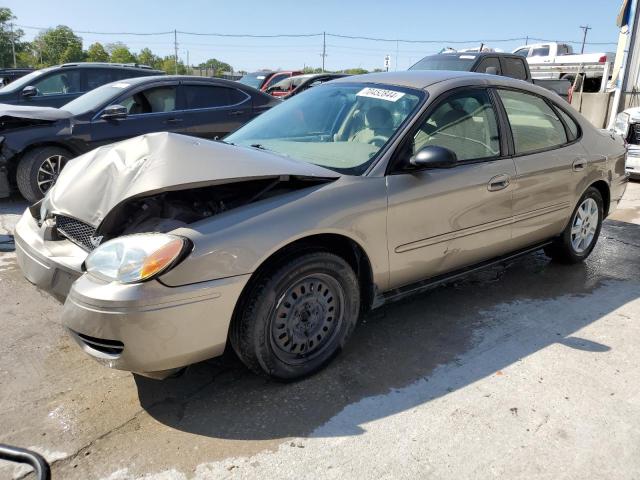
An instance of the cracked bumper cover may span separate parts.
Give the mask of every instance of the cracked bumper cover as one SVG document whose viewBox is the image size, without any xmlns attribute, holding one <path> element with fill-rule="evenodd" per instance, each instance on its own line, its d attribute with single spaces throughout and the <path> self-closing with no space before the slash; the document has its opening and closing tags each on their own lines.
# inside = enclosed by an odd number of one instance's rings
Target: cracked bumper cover
<svg viewBox="0 0 640 480">
<path fill-rule="evenodd" d="M 112 368 L 126 370 L 157 378 L 166 377 L 178 368 L 222 354 L 226 344 L 228 329 L 236 303 L 251 274 L 171 288 L 156 280 L 133 284 L 122 284 L 102 281 L 81 272 L 81 266 L 88 253 L 67 240 L 45 241 L 39 226 L 27 209 L 16 226 L 15 237 L 18 263 L 26 278 L 40 288 L 64 300 L 62 322 L 85 352 L 101 363 Z M 100 344 L 108 346 L 122 345 L 122 349 L 102 348 Z"/>
</svg>

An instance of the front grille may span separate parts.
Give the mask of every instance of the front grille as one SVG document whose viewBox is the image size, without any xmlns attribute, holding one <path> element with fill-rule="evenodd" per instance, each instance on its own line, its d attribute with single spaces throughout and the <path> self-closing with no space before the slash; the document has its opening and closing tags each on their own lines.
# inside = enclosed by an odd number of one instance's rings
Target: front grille
<svg viewBox="0 0 640 480">
<path fill-rule="evenodd" d="M 97 247 L 100 243 L 101 237 L 94 237 L 96 229 L 90 225 L 70 217 L 59 215 L 55 216 L 57 231 L 61 234 L 87 251 L 91 251 Z"/>
<path fill-rule="evenodd" d="M 116 340 L 102 339 L 93 337 L 86 335 L 73 331 L 74 334 L 85 344 L 89 347 L 102 353 L 113 355 L 119 355 L 123 352 L 124 348 L 124 344 L 121 342 Z"/>
<path fill-rule="evenodd" d="M 640 124 L 631 124 L 630 127 L 628 137 L 628 143 L 638 145 L 640 145 Z"/>
</svg>

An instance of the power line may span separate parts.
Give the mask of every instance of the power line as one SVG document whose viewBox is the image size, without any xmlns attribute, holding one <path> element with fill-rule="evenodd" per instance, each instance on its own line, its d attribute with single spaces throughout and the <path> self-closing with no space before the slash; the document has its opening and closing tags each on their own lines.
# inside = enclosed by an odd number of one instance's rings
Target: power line
<svg viewBox="0 0 640 480">
<path fill-rule="evenodd" d="M 360 40 L 395 43 L 456 44 L 501 43 L 533 40 L 540 42 L 555 42 L 575 44 L 582 44 L 582 40 L 553 40 L 526 36 L 500 39 L 482 39 L 460 40 L 435 39 L 431 40 L 409 39 L 397 39 L 365 36 L 347 35 L 327 32 L 315 33 L 293 34 L 233 34 L 214 32 L 195 32 L 176 30 L 160 32 L 105 32 L 78 30 L 73 30 L 75 33 L 97 35 L 117 35 L 150 36 L 177 34 L 197 36 L 203 36 L 237 38 L 290 38 L 331 37 L 355 40 Z M 617 45 L 617 42 L 585 42 L 585 45 Z M 16 25 L 17 27 L 36 30 L 46 30 L 50 27 L 40 27 L 24 25 Z"/>
</svg>

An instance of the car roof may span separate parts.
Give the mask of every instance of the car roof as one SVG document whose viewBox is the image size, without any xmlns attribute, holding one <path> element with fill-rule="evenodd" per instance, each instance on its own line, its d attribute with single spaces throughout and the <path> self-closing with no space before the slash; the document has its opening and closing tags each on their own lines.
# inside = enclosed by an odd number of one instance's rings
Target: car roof
<svg viewBox="0 0 640 480">
<path fill-rule="evenodd" d="M 495 86 L 510 87 L 528 91 L 551 98 L 554 93 L 544 88 L 525 81 L 498 75 L 459 71 L 435 70 L 411 70 L 407 71 L 373 73 L 335 79 L 330 82 L 334 85 L 340 83 L 366 83 L 383 84 L 418 89 L 426 89 L 436 84 L 445 83 L 451 84 L 452 88 L 459 86 Z"/>
<path fill-rule="evenodd" d="M 126 83 L 132 86 L 147 83 L 152 83 L 158 81 L 164 82 L 169 81 L 191 81 L 215 84 L 248 90 L 256 90 L 252 88 L 235 81 L 221 78 L 190 75 L 147 75 L 149 76 L 144 76 L 118 80 L 110 83 L 111 84 Z"/>
<path fill-rule="evenodd" d="M 488 75 L 468 72 L 439 70 L 412 70 L 410 71 L 384 72 L 380 72 L 357 75 L 357 76 L 344 77 L 332 80 L 332 84 L 341 83 L 350 83 L 354 82 L 363 83 L 378 83 L 420 89 L 424 89 L 434 84 L 448 80 L 464 77 L 471 79 L 486 80 Z"/>
<path fill-rule="evenodd" d="M 73 63 L 67 63 L 54 66 L 49 68 L 87 68 L 99 68 L 122 69 L 140 70 L 154 72 L 160 72 L 160 70 L 156 70 L 149 66 L 141 64 L 131 63 L 120 63 L 98 62 L 75 62 Z"/>
</svg>

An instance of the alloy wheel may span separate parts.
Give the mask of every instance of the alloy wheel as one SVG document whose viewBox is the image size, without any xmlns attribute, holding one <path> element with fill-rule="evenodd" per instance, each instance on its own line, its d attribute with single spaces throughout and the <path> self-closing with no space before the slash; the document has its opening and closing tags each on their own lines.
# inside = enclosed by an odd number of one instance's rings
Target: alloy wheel
<svg viewBox="0 0 640 480">
<path fill-rule="evenodd" d="M 593 242 L 599 223 L 599 213 L 598 206 L 595 200 L 589 197 L 584 200 L 577 209 L 572 222 L 571 235 L 571 244 L 576 253 L 583 253 L 590 247 Z"/>
<path fill-rule="evenodd" d="M 56 182 L 61 171 L 68 159 L 62 155 L 52 155 L 44 160 L 39 169 L 38 168 L 37 179 L 38 187 L 43 194 L 47 192 Z"/>
</svg>

